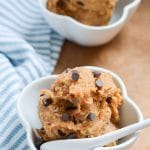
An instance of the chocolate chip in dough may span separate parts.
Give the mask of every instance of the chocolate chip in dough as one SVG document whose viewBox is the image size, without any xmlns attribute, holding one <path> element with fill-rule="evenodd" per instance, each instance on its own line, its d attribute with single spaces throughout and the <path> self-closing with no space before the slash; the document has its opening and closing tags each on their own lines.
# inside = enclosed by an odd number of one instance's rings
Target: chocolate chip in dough
<svg viewBox="0 0 150 150">
<path fill-rule="evenodd" d="M 58 134 L 63 137 L 64 136 L 66 136 L 66 134 L 62 131 L 58 129 Z"/>
<path fill-rule="evenodd" d="M 73 139 L 77 138 L 77 137 L 76 133 L 70 133 L 67 137 L 67 139 Z"/>
<path fill-rule="evenodd" d="M 41 97 L 45 95 L 44 93 L 41 93 L 40 96 Z"/>
<path fill-rule="evenodd" d="M 93 121 L 97 118 L 96 117 L 94 113 L 89 113 L 87 117 L 88 120 Z"/>
<path fill-rule="evenodd" d="M 73 116 L 73 120 L 74 124 L 77 124 L 77 120 L 76 120 L 75 116 Z"/>
<path fill-rule="evenodd" d="M 78 108 L 75 106 L 72 106 L 68 107 L 64 110 L 68 111 L 66 110 L 70 111 L 68 110 L 72 111 L 70 110 L 76 110 Z"/>
<path fill-rule="evenodd" d="M 67 111 L 76 110 L 77 108 L 77 106 L 68 106 L 64 109 Z"/>
<path fill-rule="evenodd" d="M 81 6 L 84 6 L 84 3 L 80 1 L 77 1 L 77 4 Z"/>
<path fill-rule="evenodd" d="M 48 105 L 52 104 L 52 102 L 53 102 L 51 98 L 44 98 L 46 97 L 42 98 L 42 102 L 44 106 L 50 106 Z"/>
<path fill-rule="evenodd" d="M 79 78 L 80 77 L 78 71 L 74 70 L 73 69 L 72 74 L 71 76 L 72 80 L 77 81 Z"/>
<path fill-rule="evenodd" d="M 92 72 L 94 77 L 97 78 L 101 75 L 101 73 L 97 71 L 94 71 Z"/>
<path fill-rule="evenodd" d="M 109 105 L 111 103 L 112 99 L 111 97 L 107 97 L 106 101 Z"/>
<path fill-rule="evenodd" d="M 103 86 L 103 82 L 102 81 L 98 79 L 97 81 L 96 79 L 96 85 L 98 88 L 102 88 Z"/>
<path fill-rule="evenodd" d="M 60 1 L 56 1 L 58 2 L 56 3 L 59 8 L 64 8 L 66 5 L 65 1 L 61 0 L 58 0 Z"/>
<path fill-rule="evenodd" d="M 70 118 L 68 114 L 67 113 L 63 113 L 62 116 L 62 120 L 65 121 L 69 121 Z"/>
<path fill-rule="evenodd" d="M 86 135 L 85 138 L 90 138 L 90 135 Z"/>
</svg>

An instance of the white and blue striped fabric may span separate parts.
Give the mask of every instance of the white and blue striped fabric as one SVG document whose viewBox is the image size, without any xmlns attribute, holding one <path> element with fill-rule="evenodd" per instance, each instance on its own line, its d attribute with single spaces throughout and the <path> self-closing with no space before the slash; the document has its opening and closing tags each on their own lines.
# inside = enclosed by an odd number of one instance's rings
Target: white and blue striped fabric
<svg viewBox="0 0 150 150">
<path fill-rule="evenodd" d="M 0 150 L 24 150 L 29 149 L 26 139 L 26 134 L 24 129 L 19 120 L 16 109 L 16 101 L 22 89 L 29 83 L 33 80 L 46 75 L 52 73 L 57 61 L 61 47 L 63 43 L 63 38 L 56 33 L 52 30 L 50 28 L 42 16 L 37 0 L 0 0 Z"/>
</svg>

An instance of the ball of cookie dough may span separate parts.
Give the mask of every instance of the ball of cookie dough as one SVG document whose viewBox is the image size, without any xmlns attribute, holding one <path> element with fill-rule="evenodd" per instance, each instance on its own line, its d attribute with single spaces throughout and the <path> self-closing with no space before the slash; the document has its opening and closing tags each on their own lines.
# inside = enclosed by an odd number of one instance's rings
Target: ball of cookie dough
<svg viewBox="0 0 150 150">
<path fill-rule="evenodd" d="M 110 75 L 106 73 L 94 72 L 88 69 L 81 67 L 77 67 L 72 69 L 68 69 L 61 74 L 57 77 L 54 83 L 49 90 L 42 90 L 40 95 L 38 107 L 39 112 L 39 116 L 42 124 L 42 129 L 38 131 L 42 138 L 46 141 L 50 140 L 63 139 L 82 138 L 93 137 L 101 135 L 108 132 L 109 125 L 111 126 L 113 125 L 117 130 L 117 126 L 119 119 L 119 108 L 122 103 L 122 97 L 120 93 L 120 89 L 118 89 Z"/>
<path fill-rule="evenodd" d="M 100 25 L 104 25 L 108 24 L 109 21 L 112 16 L 116 3 L 117 0 L 49 0 L 47 5 L 48 9 L 56 13 L 73 17 L 75 19 L 85 24 L 90 25 L 98 26 Z"/>
</svg>

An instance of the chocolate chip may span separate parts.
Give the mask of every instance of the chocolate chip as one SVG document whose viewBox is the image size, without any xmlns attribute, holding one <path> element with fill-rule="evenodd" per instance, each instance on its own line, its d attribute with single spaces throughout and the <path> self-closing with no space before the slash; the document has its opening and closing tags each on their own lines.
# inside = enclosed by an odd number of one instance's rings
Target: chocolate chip
<svg viewBox="0 0 150 150">
<path fill-rule="evenodd" d="M 77 1 L 77 4 L 81 6 L 84 6 L 84 3 L 80 1 Z"/>
<path fill-rule="evenodd" d="M 62 131 L 58 129 L 58 134 L 61 136 L 66 136 L 66 134 Z"/>
<path fill-rule="evenodd" d="M 94 113 L 89 113 L 87 117 L 88 120 L 93 121 L 97 118 L 96 117 Z"/>
<path fill-rule="evenodd" d="M 62 116 L 62 120 L 65 121 L 69 121 L 70 118 L 68 114 L 67 113 L 63 113 Z"/>
<path fill-rule="evenodd" d="M 52 104 L 53 100 L 50 98 L 48 98 L 44 97 L 43 99 L 42 97 L 42 102 L 44 106 L 50 106 L 48 105 Z"/>
<path fill-rule="evenodd" d="M 44 93 L 41 93 L 40 96 L 41 97 L 45 95 Z"/>
<path fill-rule="evenodd" d="M 107 97 L 106 101 L 109 105 L 111 102 L 112 98 L 111 97 Z"/>
<path fill-rule="evenodd" d="M 103 82 L 102 81 L 98 79 L 97 81 L 96 79 L 96 85 L 98 88 L 102 88 L 103 86 Z"/>
<path fill-rule="evenodd" d="M 67 137 L 67 139 L 73 139 L 77 138 L 77 137 L 76 133 L 70 133 Z"/>
<path fill-rule="evenodd" d="M 101 75 L 101 73 L 97 71 L 94 71 L 92 72 L 94 77 L 97 78 Z"/>
<path fill-rule="evenodd" d="M 64 109 L 67 111 L 76 110 L 78 108 L 75 106 L 68 106 Z"/>
<path fill-rule="evenodd" d="M 79 75 L 78 71 L 74 70 L 73 69 L 72 74 L 71 76 L 72 80 L 77 81 L 79 79 Z"/>
<path fill-rule="evenodd" d="M 90 138 L 90 135 L 86 135 L 85 138 Z"/>
<path fill-rule="evenodd" d="M 73 120 L 74 124 L 77 124 L 77 121 L 75 117 L 73 115 Z"/>
<path fill-rule="evenodd" d="M 50 122 L 47 123 L 49 127 L 51 124 Z"/>
<path fill-rule="evenodd" d="M 65 110 L 68 111 L 74 110 L 78 108 L 77 107 L 74 103 L 70 102 L 73 100 L 64 100 L 66 101 L 65 106 Z"/>
<path fill-rule="evenodd" d="M 60 8 L 64 8 L 66 5 L 66 3 L 62 0 L 60 0 L 57 2 L 57 6 Z"/>
</svg>

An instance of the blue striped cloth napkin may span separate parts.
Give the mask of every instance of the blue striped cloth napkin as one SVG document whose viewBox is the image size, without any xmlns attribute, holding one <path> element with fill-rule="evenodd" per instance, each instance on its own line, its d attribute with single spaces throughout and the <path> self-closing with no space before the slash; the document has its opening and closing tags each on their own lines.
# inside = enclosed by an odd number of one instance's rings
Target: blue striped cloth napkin
<svg viewBox="0 0 150 150">
<path fill-rule="evenodd" d="M 63 43 L 63 38 L 53 31 L 47 24 L 42 16 L 37 0 L 1 0 L 0 3 L 0 150 L 24 150 L 29 149 L 26 139 L 26 134 L 24 129 L 18 118 L 16 107 L 16 101 L 22 89 L 29 83 L 33 80 L 46 75 L 52 73 L 57 61 L 61 47 Z"/>
</svg>

